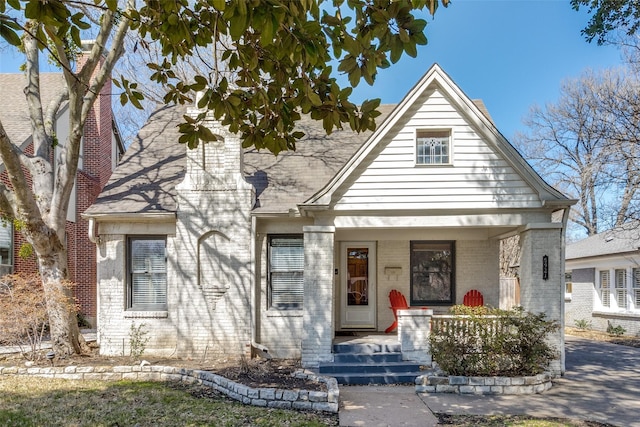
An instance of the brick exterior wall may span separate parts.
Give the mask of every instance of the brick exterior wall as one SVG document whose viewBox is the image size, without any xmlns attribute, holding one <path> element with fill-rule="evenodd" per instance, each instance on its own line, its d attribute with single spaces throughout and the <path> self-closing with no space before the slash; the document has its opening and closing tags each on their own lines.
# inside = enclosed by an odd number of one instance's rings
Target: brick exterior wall
<svg viewBox="0 0 640 427">
<path fill-rule="evenodd" d="M 564 262 L 562 250 L 562 235 L 560 225 L 548 224 L 541 227 L 534 226 L 528 227 L 520 233 L 521 258 L 520 263 L 520 301 L 523 308 L 527 311 L 535 313 L 545 313 L 548 319 L 557 321 L 560 325 L 564 325 Z M 561 375 L 564 371 L 564 336 L 563 329 L 559 328 L 557 332 L 549 337 L 549 342 L 553 344 L 558 352 L 558 358 L 551 363 L 550 372 L 554 375 Z M 548 276 L 545 280 L 543 274 L 543 259 L 544 255 L 548 256 Z"/>
<path fill-rule="evenodd" d="M 244 181 L 241 172 L 241 144 L 237 137 L 211 124 L 214 133 L 225 140 L 203 144 L 197 149 L 187 151 L 187 169 L 184 181 L 177 186 L 178 210 L 175 225 L 175 234 L 167 236 L 167 311 L 129 311 L 126 305 L 127 282 L 126 277 L 126 238 L 132 234 L 161 234 L 148 223 L 119 225 L 127 229 L 121 234 L 102 233 L 98 258 L 99 272 L 99 303 L 98 336 L 101 354 L 128 354 L 130 326 L 143 324 L 150 340 L 147 344 L 145 354 L 202 358 L 209 354 L 250 355 L 253 288 L 252 234 L 250 213 L 255 199 L 255 189 Z"/>
<path fill-rule="evenodd" d="M 82 218 L 81 214 L 94 202 L 111 175 L 112 169 L 112 137 L 111 80 L 108 80 L 99 95 L 86 121 L 81 155 L 82 163 L 76 176 L 76 187 L 75 222 L 68 221 L 65 228 L 67 243 L 67 254 L 69 277 L 76 285 L 76 296 L 80 312 L 94 327 L 97 313 L 96 292 L 96 247 L 88 238 L 88 221 Z M 26 242 L 19 231 L 14 230 L 14 272 L 34 273 L 38 269 L 35 255 L 25 258 L 19 257 L 19 249 Z M 8 179 L 4 170 L 0 176 L 3 183 L 8 184 Z M 25 154 L 33 154 L 33 146 L 31 143 L 25 150 Z M 78 68 L 83 65 L 82 57 L 78 62 Z"/>
</svg>

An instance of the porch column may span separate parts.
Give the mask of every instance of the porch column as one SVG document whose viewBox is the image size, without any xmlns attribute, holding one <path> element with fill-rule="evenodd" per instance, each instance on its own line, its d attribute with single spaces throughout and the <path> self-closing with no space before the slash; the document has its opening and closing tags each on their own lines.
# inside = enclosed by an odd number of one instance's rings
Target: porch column
<svg viewBox="0 0 640 427">
<path fill-rule="evenodd" d="M 549 341 L 559 352 L 558 359 L 552 362 L 550 368 L 551 374 L 560 375 L 565 372 L 564 359 L 564 333 L 563 329 L 564 321 L 564 247 L 562 243 L 562 223 L 546 223 L 544 224 L 529 224 L 523 228 L 520 234 L 521 257 L 520 264 L 520 301 L 523 308 L 527 311 L 535 313 L 545 312 L 548 319 L 557 321 L 561 328 L 549 337 Z"/>
<path fill-rule="evenodd" d="M 304 234 L 304 255 L 305 259 L 304 278 L 303 311 L 302 363 L 303 367 L 317 367 L 319 363 L 333 361 L 332 344 L 334 333 L 334 306 L 333 302 L 334 276 L 334 246 L 335 226 L 304 226 L 303 230 Z"/>
<path fill-rule="evenodd" d="M 408 309 L 397 311 L 398 321 L 398 335 L 401 346 L 402 359 L 420 362 L 426 365 L 431 365 L 432 361 L 432 356 L 430 352 L 430 344 L 429 340 L 431 319 L 433 315 L 433 309 Z"/>
</svg>

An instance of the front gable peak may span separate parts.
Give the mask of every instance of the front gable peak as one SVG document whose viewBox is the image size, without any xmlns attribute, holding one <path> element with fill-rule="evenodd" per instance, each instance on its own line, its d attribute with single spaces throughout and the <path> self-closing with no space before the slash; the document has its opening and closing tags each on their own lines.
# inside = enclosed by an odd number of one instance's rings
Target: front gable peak
<svg viewBox="0 0 640 427">
<path fill-rule="evenodd" d="M 323 188 L 299 207 L 301 211 L 324 210 L 328 209 L 349 211 L 487 208 L 539 208 L 550 202 L 571 205 L 565 196 L 551 187 L 540 177 L 496 128 L 482 103 L 472 101 L 438 65 L 434 64 L 344 166 Z"/>
</svg>

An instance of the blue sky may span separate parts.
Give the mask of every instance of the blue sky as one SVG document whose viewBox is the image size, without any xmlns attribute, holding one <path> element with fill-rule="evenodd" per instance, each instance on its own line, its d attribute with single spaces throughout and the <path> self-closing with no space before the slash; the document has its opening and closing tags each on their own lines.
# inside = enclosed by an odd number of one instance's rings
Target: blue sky
<svg viewBox="0 0 640 427">
<path fill-rule="evenodd" d="M 534 103 L 540 105 L 557 100 L 559 88 L 563 79 L 578 76 L 586 68 L 599 69 L 621 65 L 621 54 L 615 47 L 587 43 L 580 32 L 589 20 L 585 10 L 574 11 L 567 0 L 453 0 L 448 8 L 439 8 L 434 18 L 429 20 L 425 31 L 429 42 L 426 46 L 421 46 L 415 59 L 405 56 L 390 68 L 382 71 L 372 88 L 362 82 L 354 92 L 356 101 L 378 97 L 385 103 L 398 103 L 435 61 L 471 99 L 483 99 L 499 130 L 510 140 L 516 131 L 525 129 L 522 120 Z"/>
<path fill-rule="evenodd" d="M 390 68 L 382 71 L 373 88 L 363 82 L 354 92 L 354 101 L 380 97 L 383 103 L 398 103 L 435 61 L 444 69 L 469 97 L 483 99 L 499 130 L 510 140 L 517 130 L 524 130 L 522 119 L 533 104 L 543 105 L 556 100 L 561 82 L 564 78 L 577 77 L 586 67 L 597 69 L 621 65 L 620 52 L 614 47 L 586 43 L 580 31 L 589 19 L 585 11 L 575 12 L 567 0 L 453 0 L 449 8 L 439 8 L 434 19 L 430 18 L 426 29 L 429 45 L 420 47 L 417 59 L 405 56 Z M 5 50 L 0 52 L 0 72 L 15 72 L 22 58 Z"/>
</svg>

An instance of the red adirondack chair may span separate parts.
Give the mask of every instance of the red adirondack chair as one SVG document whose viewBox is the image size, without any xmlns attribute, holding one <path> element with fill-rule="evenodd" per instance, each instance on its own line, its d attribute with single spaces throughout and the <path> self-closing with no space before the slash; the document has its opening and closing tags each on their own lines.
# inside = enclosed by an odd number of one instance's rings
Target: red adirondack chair
<svg viewBox="0 0 640 427">
<path fill-rule="evenodd" d="M 473 289 L 473 290 L 468 291 L 465 295 L 463 299 L 463 305 L 471 307 L 483 306 L 484 302 L 482 293 L 477 290 Z"/>
<path fill-rule="evenodd" d="M 396 329 L 398 320 L 397 315 L 397 311 L 410 308 L 407 303 L 404 295 L 399 291 L 394 289 L 389 292 L 390 308 L 392 309 L 395 319 L 392 325 L 385 330 L 385 333 L 389 333 Z M 419 308 L 426 309 L 426 307 L 421 307 Z"/>
</svg>

